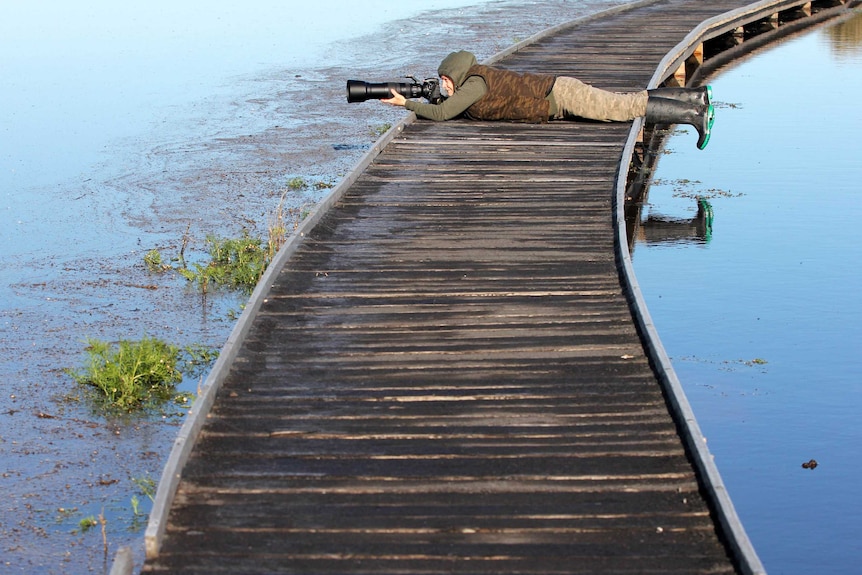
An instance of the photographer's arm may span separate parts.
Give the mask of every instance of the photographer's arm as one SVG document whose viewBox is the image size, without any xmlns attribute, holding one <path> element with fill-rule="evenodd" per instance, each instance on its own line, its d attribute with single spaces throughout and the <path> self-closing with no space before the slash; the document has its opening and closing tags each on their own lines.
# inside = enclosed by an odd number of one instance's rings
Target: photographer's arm
<svg viewBox="0 0 862 575">
<path fill-rule="evenodd" d="M 454 118 L 462 114 L 474 103 L 484 96 L 487 90 L 484 80 L 478 76 L 472 76 L 466 80 L 462 86 L 440 104 L 437 105 L 406 99 L 400 94 L 394 93 L 392 98 L 380 100 L 389 104 L 403 106 L 408 110 L 415 112 L 420 117 L 436 121 L 442 121 Z"/>
</svg>

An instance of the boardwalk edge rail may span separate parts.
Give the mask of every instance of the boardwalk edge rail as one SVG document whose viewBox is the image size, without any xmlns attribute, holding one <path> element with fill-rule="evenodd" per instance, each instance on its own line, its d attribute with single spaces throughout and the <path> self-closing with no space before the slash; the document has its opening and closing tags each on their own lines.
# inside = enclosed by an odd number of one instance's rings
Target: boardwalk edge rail
<svg viewBox="0 0 862 575">
<path fill-rule="evenodd" d="M 341 182 L 320 202 L 277 253 L 253 291 L 243 312 L 232 330 L 176 438 L 162 473 L 144 537 L 145 553 L 149 560 L 158 557 L 170 510 L 180 482 L 182 471 L 223 383 L 260 307 L 265 301 L 278 274 L 309 233 L 391 141 L 417 118 L 411 112 L 381 136 Z M 689 434 L 684 439 L 692 453 L 699 471 L 708 479 L 707 486 L 732 549 L 737 554 L 744 573 L 761 574 L 765 572 L 738 518 L 677 377 L 663 348 L 648 312 L 634 274 L 626 243 L 623 210 L 626 184 L 627 162 L 621 162 L 615 197 L 615 214 L 617 233 L 617 259 L 632 302 L 633 314 L 648 343 L 650 357 L 663 380 L 674 414 Z M 689 34 L 662 62 L 649 87 L 658 87 L 657 81 L 691 56 L 699 42 L 724 34 L 771 11 L 788 10 L 811 3 L 794 0 L 766 0 L 706 21 Z M 620 12 L 655 3 L 661 0 L 641 0 L 606 10 L 547 29 L 492 56 L 484 63 L 492 64 L 530 44 L 560 31 Z M 132 572 L 128 560 L 128 548 L 121 548 L 115 559 L 111 575 L 124 575 Z M 636 120 L 630 133 L 622 158 L 631 158 L 644 122 Z M 845 4 L 845 0 L 830 0 L 829 4 Z M 859 1 L 850 1 L 846 5 L 858 5 Z"/>
</svg>

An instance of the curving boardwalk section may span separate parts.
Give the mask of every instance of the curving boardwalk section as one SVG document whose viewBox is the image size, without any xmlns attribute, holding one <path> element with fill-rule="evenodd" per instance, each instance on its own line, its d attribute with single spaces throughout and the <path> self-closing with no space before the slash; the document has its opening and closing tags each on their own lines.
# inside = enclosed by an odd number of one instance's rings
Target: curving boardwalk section
<svg viewBox="0 0 862 575">
<path fill-rule="evenodd" d="M 630 290 L 618 256 L 614 196 L 632 144 L 632 124 L 560 123 L 540 126 L 459 121 L 442 124 L 415 121 L 394 128 L 386 145 L 316 214 L 266 277 L 208 383 L 210 397 L 199 400 L 200 415 L 184 429 L 162 483 L 148 534 L 147 573 L 681 573 L 754 573 L 763 571 L 708 460 L 679 406 L 650 342 L 641 341 L 643 314 L 633 319 Z M 635 90 L 649 85 L 660 64 L 673 72 L 698 50 L 665 56 L 703 21 L 746 4 L 742 0 L 667 0 L 642 3 L 567 27 L 504 56 L 501 65 L 521 70 L 574 75 L 610 90 Z M 724 34 L 739 26 L 728 24 L 714 34 Z"/>
</svg>

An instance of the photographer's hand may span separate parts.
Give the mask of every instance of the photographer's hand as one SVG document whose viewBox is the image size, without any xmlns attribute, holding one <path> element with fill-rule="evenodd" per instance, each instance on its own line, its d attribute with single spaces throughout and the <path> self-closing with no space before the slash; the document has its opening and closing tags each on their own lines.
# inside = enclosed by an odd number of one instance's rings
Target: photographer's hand
<svg viewBox="0 0 862 575">
<path fill-rule="evenodd" d="M 389 89 L 392 94 L 392 97 L 387 99 L 381 99 L 382 102 L 392 105 L 397 106 L 405 106 L 406 98 L 401 94 L 393 89 Z"/>
</svg>

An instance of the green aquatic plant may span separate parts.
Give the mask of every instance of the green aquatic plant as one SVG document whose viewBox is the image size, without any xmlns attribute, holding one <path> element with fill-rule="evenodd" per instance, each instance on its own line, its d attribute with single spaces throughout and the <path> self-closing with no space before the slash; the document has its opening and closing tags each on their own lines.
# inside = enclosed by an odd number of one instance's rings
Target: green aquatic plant
<svg viewBox="0 0 862 575">
<path fill-rule="evenodd" d="M 182 359 L 182 372 L 186 375 L 199 376 L 201 371 L 209 367 L 219 356 L 219 350 L 199 344 L 192 344 L 184 347 L 181 353 Z"/>
<path fill-rule="evenodd" d="M 85 533 L 100 523 L 94 516 L 89 516 L 80 520 L 79 525 L 79 529 L 81 533 Z"/>
<path fill-rule="evenodd" d="M 250 290 L 254 288 L 269 262 L 268 250 L 259 238 L 253 238 L 244 233 L 240 238 L 221 238 L 214 236 L 208 236 L 207 241 L 210 260 L 204 263 L 193 263 L 191 267 L 184 267 L 177 270 L 188 280 L 196 284 L 202 293 L 209 293 L 211 286 Z"/>
<path fill-rule="evenodd" d="M 281 199 L 275 211 L 269 219 L 268 224 L 268 230 L 267 251 L 266 255 L 267 265 L 273 260 L 277 252 L 285 242 L 289 233 L 286 215 L 284 207 L 285 195 L 282 195 Z"/>
<path fill-rule="evenodd" d="M 267 267 L 290 234 L 309 213 L 309 209 L 293 208 L 285 210 L 284 203 L 288 192 L 284 192 L 275 211 L 268 221 L 268 236 L 265 240 L 252 237 L 245 230 L 240 237 L 228 238 L 209 235 L 205 238 L 209 259 L 188 263 L 185 252 L 190 240 L 188 232 L 184 234 L 179 256 L 171 260 L 176 266 L 167 263 L 158 249 L 151 249 L 144 256 L 144 263 L 150 272 L 159 273 L 172 270 L 197 286 L 201 294 L 207 294 L 217 288 L 252 291 Z M 309 185 L 304 178 L 296 177 L 288 183 L 289 190 L 306 189 Z M 332 187 L 329 182 L 318 182 L 314 187 L 321 189 Z"/>
<path fill-rule="evenodd" d="M 390 130 L 392 126 L 390 123 L 385 123 L 376 127 L 371 131 L 372 135 L 379 137 L 381 136 Z"/>
<path fill-rule="evenodd" d="M 181 408 L 187 407 L 194 397 L 194 393 L 177 391 L 176 386 L 185 377 L 203 377 L 204 373 L 219 356 L 218 350 L 195 344 L 187 345 L 183 349 L 155 338 L 145 338 L 139 341 L 122 340 L 114 344 L 96 339 L 89 338 L 85 349 L 87 360 L 82 368 L 64 370 L 80 385 L 93 391 L 92 397 L 106 408 L 129 412 L 162 406 L 170 402 Z M 148 495 L 142 484 L 138 484 L 143 494 Z"/>
<path fill-rule="evenodd" d="M 77 383 L 92 388 L 97 399 L 108 407 L 126 411 L 132 411 L 176 399 L 182 395 L 176 393 L 176 384 L 183 378 L 177 367 L 179 348 L 154 338 L 145 338 L 136 342 L 121 339 L 116 345 L 96 339 L 88 339 L 87 353 L 88 358 L 83 370 L 66 370 Z"/>
<path fill-rule="evenodd" d="M 171 269 L 171 266 L 163 262 L 161 254 L 158 249 L 151 249 L 144 257 L 144 261 L 148 269 L 153 272 L 158 273 Z"/>
<path fill-rule="evenodd" d="M 156 491 L 156 481 L 149 477 L 135 477 L 131 479 L 132 483 L 136 486 L 141 494 L 147 497 L 153 502 Z"/>
<path fill-rule="evenodd" d="M 304 189 L 308 186 L 306 182 L 302 177 L 293 177 L 288 183 L 288 190 L 295 191 L 299 190 Z"/>
</svg>

